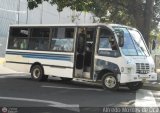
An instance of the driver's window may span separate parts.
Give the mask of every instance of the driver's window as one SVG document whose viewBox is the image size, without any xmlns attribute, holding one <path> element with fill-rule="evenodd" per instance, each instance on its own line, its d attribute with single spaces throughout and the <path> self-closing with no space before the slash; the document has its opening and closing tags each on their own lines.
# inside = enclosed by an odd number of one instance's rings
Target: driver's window
<svg viewBox="0 0 160 113">
<path fill-rule="evenodd" d="M 100 29 L 99 40 L 99 46 L 98 53 L 99 55 L 114 56 L 117 54 L 118 47 L 117 46 L 116 41 L 114 36 L 109 30 L 105 29 Z"/>
<path fill-rule="evenodd" d="M 107 37 L 101 36 L 100 39 L 99 46 L 99 50 L 112 50 L 111 45 L 109 42 L 109 37 Z"/>
</svg>

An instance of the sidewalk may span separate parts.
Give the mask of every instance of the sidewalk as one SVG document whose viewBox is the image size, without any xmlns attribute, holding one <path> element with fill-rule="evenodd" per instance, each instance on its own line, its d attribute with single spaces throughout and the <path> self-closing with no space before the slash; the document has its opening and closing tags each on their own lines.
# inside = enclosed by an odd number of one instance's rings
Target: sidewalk
<svg viewBox="0 0 160 113">
<path fill-rule="evenodd" d="M 16 74 L 22 74 L 22 72 L 18 72 L 4 66 L 5 60 L 5 58 L 1 57 L 0 58 L 0 76 L 5 75 L 16 75 L 14 74 L 18 75 Z M 23 74 L 24 74 L 24 73 L 23 72 Z"/>
<path fill-rule="evenodd" d="M 158 80 L 154 82 L 152 82 L 144 83 L 143 89 L 155 90 L 160 91 L 160 72 L 157 73 L 158 79 Z"/>
<path fill-rule="evenodd" d="M 0 65 L 4 64 L 5 60 L 5 58 L 0 57 Z"/>
<path fill-rule="evenodd" d="M 144 89 L 153 90 L 160 91 L 160 82 L 153 82 L 149 83 L 145 83 L 143 87 L 141 88 Z"/>
<path fill-rule="evenodd" d="M 20 73 L 13 70 L 3 66 L 4 65 L 0 65 L 0 75 L 7 75 L 14 74 L 18 74 Z"/>
</svg>

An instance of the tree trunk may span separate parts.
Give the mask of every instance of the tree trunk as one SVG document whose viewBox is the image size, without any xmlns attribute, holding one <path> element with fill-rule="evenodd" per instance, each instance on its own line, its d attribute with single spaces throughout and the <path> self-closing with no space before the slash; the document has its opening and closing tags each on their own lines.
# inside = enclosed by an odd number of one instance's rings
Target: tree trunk
<svg viewBox="0 0 160 113">
<path fill-rule="evenodd" d="M 130 8 L 131 8 L 130 10 L 133 15 L 135 20 L 136 26 L 141 32 L 148 47 L 149 47 L 149 37 L 150 39 L 149 35 L 151 30 L 152 19 L 153 15 L 153 6 L 154 0 L 146 0 L 146 3 L 144 3 L 144 10 L 142 10 L 142 1 L 138 0 L 134 1 L 134 3 L 130 3 Z"/>
<path fill-rule="evenodd" d="M 132 13 L 135 21 L 135 27 L 143 34 L 144 29 L 143 31 L 144 27 L 144 11 L 142 9 L 142 1 L 138 0 L 133 1 L 133 0 L 129 2 L 129 8 L 128 6 L 129 12 L 131 15 Z"/>
<path fill-rule="evenodd" d="M 146 0 L 145 8 L 144 15 L 144 27 L 142 31 L 142 33 L 144 37 L 146 43 L 149 48 L 149 40 L 150 36 L 151 26 L 153 14 L 153 6 L 154 0 Z"/>
</svg>

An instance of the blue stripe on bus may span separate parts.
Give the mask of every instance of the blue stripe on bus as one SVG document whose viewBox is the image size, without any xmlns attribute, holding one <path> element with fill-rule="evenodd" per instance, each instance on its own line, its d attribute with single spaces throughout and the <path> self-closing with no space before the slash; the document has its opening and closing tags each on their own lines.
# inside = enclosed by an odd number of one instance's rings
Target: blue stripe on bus
<svg viewBox="0 0 160 113">
<path fill-rule="evenodd" d="M 9 51 L 5 52 L 8 54 L 14 54 L 21 55 L 28 54 L 26 55 L 30 54 L 29 55 L 33 54 L 38 55 L 42 55 L 55 56 L 65 56 L 68 57 L 66 56 L 70 57 L 73 55 L 63 54 L 58 54 L 52 53 L 54 54 L 46 53 L 39 53 L 27 52 L 23 52 Z"/>
<path fill-rule="evenodd" d="M 43 53 L 45 54 L 39 53 L 25 52 L 21 52 L 7 51 L 6 54 L 19 55 L 21 55 L 26 58 L 34 58 L 43 59 L 58 60 L 71 61 L 71 57 L 73 57 L 71 55 L 59 54 L 50 54 L 46 53 L 48 54 Z"/>
</svg>

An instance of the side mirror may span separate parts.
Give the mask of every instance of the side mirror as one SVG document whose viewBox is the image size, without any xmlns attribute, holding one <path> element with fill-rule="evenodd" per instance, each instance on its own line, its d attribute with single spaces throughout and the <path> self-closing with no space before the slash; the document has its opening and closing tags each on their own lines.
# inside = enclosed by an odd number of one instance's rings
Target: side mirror
<svg viewBox="0 0 160 113">
<path fill-rule="evenodd" d="M 83 53 L 85 51 L 85 47 L 86 35 L 81 33 L 78 35 L 77 44 L 77 52 L 79 53 Z"/>
<path fill-rule="evenodd" d="M 122 31 L 116 31 L 116 33 L 118 37 L 118 43 L 120 47 L 123 47 L 124 45 L 124 32 Z"/>
</svg>

